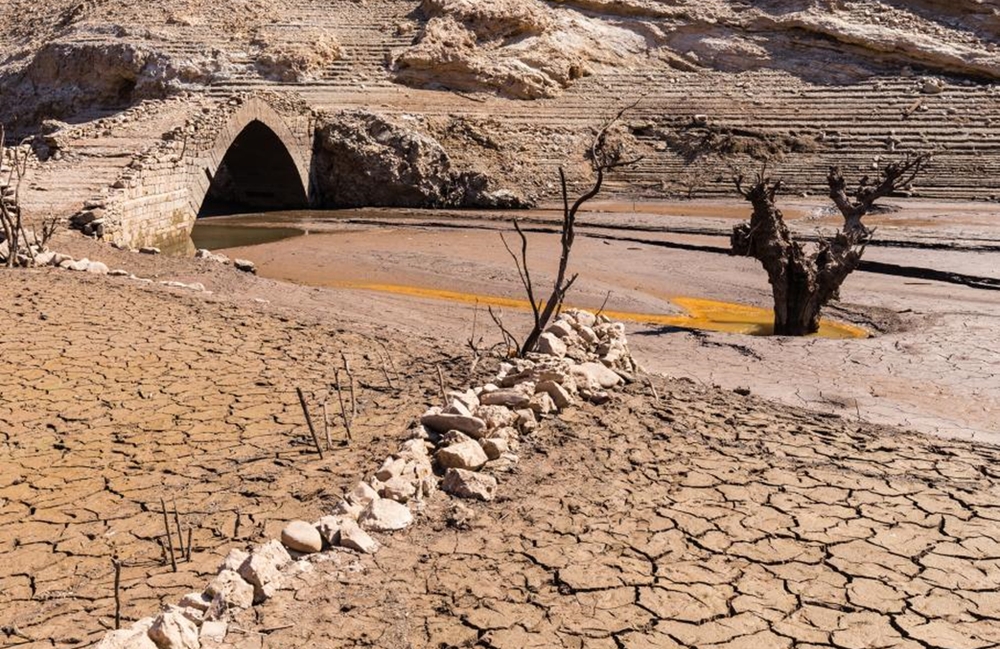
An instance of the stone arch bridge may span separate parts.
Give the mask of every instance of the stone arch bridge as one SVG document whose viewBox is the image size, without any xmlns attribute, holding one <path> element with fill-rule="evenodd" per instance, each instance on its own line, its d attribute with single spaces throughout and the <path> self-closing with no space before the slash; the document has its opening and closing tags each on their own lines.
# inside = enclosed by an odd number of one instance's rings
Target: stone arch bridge
<svg viewBox="0 0 1000 649">
<path fill-rule="evenodd" d="M 255 96 L 232 97 L 220 107 L 191 117 L 185 125 L 165 134 L 163 141 L 136 157 L 97 204 L 102 205 L 104 238 L 118 244 L 135 247 L 150 246 L 170 247 L 186 241 L 198 216 L 241 211 L 305 208 L 316 204 L 313 174 L 313 150 L 316 116 L 306 105 L 277 96 Z"/>
</svg>

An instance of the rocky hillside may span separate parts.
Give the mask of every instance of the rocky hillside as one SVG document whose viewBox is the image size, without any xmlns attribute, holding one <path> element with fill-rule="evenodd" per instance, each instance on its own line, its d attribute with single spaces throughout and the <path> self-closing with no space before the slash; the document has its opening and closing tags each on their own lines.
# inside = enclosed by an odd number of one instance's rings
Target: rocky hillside
<svg viewBox="0 0 1000 649">
<path fill-rule="evenodd" d="M 730 192 L 717 157 L 741 156 L 754 165 L 763 155 L 793 159 L 785 176 L 796 192 L 820 191 L 826 167 L 833 162 L 863 173 L 886 156 L 915 151 L 941 152 L 924 196 L 963 198 L 1000 196 L 1000 144 L 993 135 L 1000 113 L 996 99 L 1000 77 L 1000 3 L 996 0 L 315 0 L 166 0 L 148 5 L 97 0 L 6 0 L 0 20 L 0 120 L 20 136 L 38 133 L 46 119 L 80 124 L 113 114 L 144 99 L 191 96 L 210 99 L 261 89 L 294 92 L 320 112 L 367 109 L 408 124 L 443 143 L 456 168 L 494 171 L 538 196 L 553 193 L 554 166 L 579 164 L 593 125 L 637 98 L 643 101 L 628 117 L 634 132 L 647 147 L 642 164 L 612 179 L 608 188 L 651 195 Z M 151 122 L 150 138 L 160 138 L 162 119 Z M 46 136 L 62 127 L 57 123 L 44 126 Z"/>
<path fill-rule="evenodd" d="M 899 74 L 913 68 L 988 81 L 1000 79 L 1000 58 L 995 43 L 1000 34 L 1000 4 L 993 0 L 771 0 L 751 3 L 733 0 L 399 0 L 381 5 L 383 30 L 403 36 L 404 47 L 383 52 L 382 73 L 393 81 L 423 87 L 489 91 L 512 98 L 529 99 L 556 95 L 582 77 L 609 70 L 648 66 L 731 72 L 777 68 L 814 83 L 832 84 L 856 81 L 874 74 Z M 120 106 L 135 100 L 249 77 L 294 84 L 319 79 L 338 59 L 359 60 L 358 53 L 343 49 L 337 32 L 348 32 L 366 3 L 332 0 L 277 2 L 273 0 L 168 0 L 157 3 L 119 3 L 106 0 L 8 0 L 0 18 L 0 84 L 6 96 L 0 117 L 9 123 L 29 123 L 44 117 L 66 118 L 92 107 Z"/>
</svg>

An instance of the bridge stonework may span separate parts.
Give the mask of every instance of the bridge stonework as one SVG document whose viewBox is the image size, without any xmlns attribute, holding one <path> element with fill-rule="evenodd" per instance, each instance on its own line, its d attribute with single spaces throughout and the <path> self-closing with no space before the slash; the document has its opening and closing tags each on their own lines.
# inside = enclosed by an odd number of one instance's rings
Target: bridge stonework
<svg viewBox="0 0 1000 649">
<path fill-rule="evenodd" d="M 185 125 L 165 134 L 164 139 L 134 159 L 100 201 L 104 208 L 104 238 L 116 244 L 129 247 L 154 246 L 164 248 L 174 248 L 185 245 L 214 178 L 232 144 L 247 127 L 256 122 L 264 125 L 278 138 L 290 156 L 303 189 L 311 205 L 312 189 L 312 151 L 315 128 L 315 115 L 305 106 L 277 96 L 254 96 L 232 97 L 216 110 L 192 116 Z"/>
</svg>

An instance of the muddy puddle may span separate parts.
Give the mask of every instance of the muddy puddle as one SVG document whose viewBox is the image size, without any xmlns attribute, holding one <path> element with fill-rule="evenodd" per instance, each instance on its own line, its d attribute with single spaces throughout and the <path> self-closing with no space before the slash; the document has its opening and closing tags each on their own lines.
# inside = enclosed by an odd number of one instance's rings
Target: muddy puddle
<svg viewBox="0 0 1000 649">
<path fill-rule="evenodd" d="M 195 246 L 253 260 L 262 276 L 298 284 L 392 294 L 426 300 L 499 307 L 529 311 L 529 302 L 518 297 L 519 290 L 505 281 L 470 281 L 474 277 L 501 278 L 500 272 L 511 264 L 499 246 L 496 232 L 455 228 L 440 231 L 426 227 L 405 227 L 399 223 L 409 218 L 429 216 L 426 210 L 364 210 L 325 212 L 308 211 L 217 217 L 197 222 L 192 236 Z M 602 250 L 587 250 L 592 242 L 581 242 L 580 259 L 585 259 L 595 280 L 615 281 L 616 286 L 607 290 L 633 299 L 610 304 L 604 313 L 615 319 L 669 329 L 702 330 L 751 335 L 772 334 L 772 310 L 702 295 L 680 294 L 666 276 L 640 282 L 646 261 L 612 253 L 609 260 L 601 260 Z M 868 331 L 842 322 L 824 321 L 818 336 L 837 339 L 867 337 Z M 551 241 L 537 236 L 532 252 L 540 256 L 531 265 L 542 269 L 552 257 Z M 509 218 L 510 213 L 492 212 L 485 215 L 494 221 Z M 601 304 L 585 299 L 577 306 L 594 309 Z M 396 222 L 376 223 L 380 219 L 391 219 Z"/>
</svg>

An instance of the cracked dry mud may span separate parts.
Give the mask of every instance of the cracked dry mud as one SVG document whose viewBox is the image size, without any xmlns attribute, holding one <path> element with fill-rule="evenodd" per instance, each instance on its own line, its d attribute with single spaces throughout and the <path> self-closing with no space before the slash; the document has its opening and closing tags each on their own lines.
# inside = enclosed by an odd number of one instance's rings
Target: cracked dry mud
<svg viewBox="0 0 1000 649">
<path fill-rule="evenodd" d="M 338 553 L 315 560 L 270 602 L 245 613 L 231 626 L 227 645 L 243 648 L 317 646 L 437 647 L 903 647 L 982 648 L 1000 645 L 1000 448 L 921 436 L 654 377 L 655 389 L 635 384 L 604 408 L 579 407 L 549 422 L 526 443 L 519 466 L 502 476 L 497 502 L 456 506 L 441 493 L 432 498 L 418 524 L 401 534 L 379 537 L 386 547 L 372 558 Z M 80 646 L 95 641 L 113 615 L 111 552 L 124 558 L 124 620 L 139 618 L 205 584 L 228 548 L 276 537 L 284 521 L 316 518 L 394 447 L 410 419 L 438 398 L 434 361 L 445 361 L 448 346 L 415 336 L 384 341 L 402 372 L 400 394 L 387 389 L 370 326 L 342 326 L 248 302 L 239 285 L 212 296 L 50 271 L 25 271 L 0 275 L 0 299 L 11 306 L 0 352 L 5 361 L 0 386 L 0 645 L 25 647 Z M 323 462 L 311 453 L 293 387 L 319 390 L 332 380 L 342 349 L 353 360 L 363 403 L 352 448 L 332 451 Z M 194 527 L 194 558 L 173 573 L 162 559 L 160 497 L 176 503 L 184 521 Z M 231 538 L 237 509 L 244 520 L 239 538 Z"/>
<path fill-rule="evenodd" d="M 327 510 L 363 472 L 385 456 L 411 416 L 420 414 L 437 384 L 418 380 L 434 371 L 411 357 L 403 364 L 400 343 L 385 342 L 401 372 L 401 392 L 389 391 L 381 368 L 382 346 L 374 339 L 288 318 L 159 287 L 142 288 L 121 279 L 71 277 L 60 273 L 28 272 L 0 276 L 0 302 L 9 306 L 0 347 L 0 601 L 0 646 L 74 646 L 95 641 L 114 615 L 111 556 L 116 551 L 124 562 L 122 599 L 124 619 L 143 617 L 191 590 L 199 590 L 230 547 L 277 536 L 283 521 Z M 360 403 L 352 447 L 331 450 L 321 462 L 312 449 L 294 387 L 315 393 L 312 415 L 321 422 L 317 400 L 333 380 L 343 350 L 353 365 Z M 192 527 L 192 562 L 180 562 L 176 575 L 164 563 L 161 498 L 178 509 L 184 527 Z M 232 539 L 238 511 L 242 522 L 237 540 Z M 334 426 L 334 437 L 343 438 L 343 428 Z"/>
<path fill-rule="evenodd" d="M 872 427 L 688 384 L 656 380 L 659 401 L 638 384 L 603 409 L 580 407 L 542 428 L 514 474 L 502 476 L 499 501 L 472 506 L 474 519 L 456 514 L 442 497 L 431 503 L 425 523 L 391 539 L 384 550 L 358 567 L 342 561 L 319 562 L 267 605 L 238 621 L 227 641 L 240 648 L 312 646 L 548 648 L 817 647 L 983 648 L 1000 644 L 1000 525 L 998 448 L 922 437 L 893 429 Z"/>
</svg>

